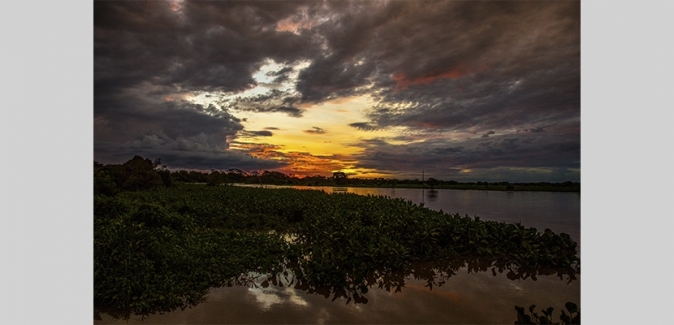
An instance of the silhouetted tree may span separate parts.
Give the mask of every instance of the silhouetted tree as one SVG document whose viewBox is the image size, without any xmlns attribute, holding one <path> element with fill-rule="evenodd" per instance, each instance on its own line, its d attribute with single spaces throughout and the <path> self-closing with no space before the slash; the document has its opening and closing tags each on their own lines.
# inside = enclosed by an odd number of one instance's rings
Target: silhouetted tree
<svg viewBox="0 0 674 325">
<path fill-rule="evenodd" d="M 210 186 L 214 186 L 224 184 L 228 182 L 228 177 L 226 176 L 228 175 L 223 172 L 212 170 L 210 174 L 208 175 L 207 180 L 207 185 Z"/>
<path fill-rule="evenodd" d="M 137 155 L 122 165 L 122 173 L 125 179 L 121 187 L 125 190 L 138 190 L 147 189 L 163 185 L 161 177 L 156 173 L 154 164 L 149 159 L 145 159 Z"/>
<path fill-rule="evenodd" d="M 343 172 L 339 171 L 341 172 L 334 172 L 333 175 L 333 180 L 334 180 L 336 184 L 342 185 L 347 183 L 347 179 L 348 179 L 347 175 Z"/>
<path fill-rule="evenodd" d="M 238 183 L 244 183 L 246 180 L 246 173 L 239 169 L 235 168 L 231 168 L 227 170 L 227 174 L 228 178 L 231 182 Z"/>
</svg>

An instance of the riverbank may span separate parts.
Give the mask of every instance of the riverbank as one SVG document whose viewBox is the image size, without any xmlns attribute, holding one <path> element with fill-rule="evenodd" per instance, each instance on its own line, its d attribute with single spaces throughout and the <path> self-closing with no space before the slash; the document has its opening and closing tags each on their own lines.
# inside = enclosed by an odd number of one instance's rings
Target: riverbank
<svg viewBox="0 0 674 325">
<path fill-rule="evenodd" d="M 420 189 L 435 190 L 442 189 L 465 190 L 488 191 L 521 192 L 521 191 L 544 192 L 575 192 L 580 193 L 580 184 L 576 183 L 569 185 L 554 184 L 548 185 L 537 185 L 525 184 L 503 185 L 464 184 L 429 186 L 431 185 L 413 184 L 325 184 L 321 183 L 311 184 L 294 184 L 272 183 L 259 183 L 252 182 L 248 183 L 236 183 L 232 185 L 259 186 L 275 186 L 284 187 L 302 186 L 319 188 L 323 187 L 346 188 L 359 188 L 406 189 Z"/>
<path fill-rule="evenodd" d="M 434 186 L 418 184 L 378 184 L 380 185 L 361 184 L 333 185 L 336 187 L 357 187 L 390 188 L 422 188 L 431 190 L 436 189 L 474 190 L 499 191 L 530 191 L 553 192 L 580 192 L 580 184 L 565 185 L 559 185 L 555 184 L 545 185 L 516 184 L 508 185 L 493 185 L 471 184 L 439 185 Z"/>
</svg>

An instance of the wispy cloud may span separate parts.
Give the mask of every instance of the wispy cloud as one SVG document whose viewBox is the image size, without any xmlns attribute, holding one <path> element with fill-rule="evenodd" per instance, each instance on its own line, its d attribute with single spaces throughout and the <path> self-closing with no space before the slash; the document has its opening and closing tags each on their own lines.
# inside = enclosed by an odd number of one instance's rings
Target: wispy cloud
<svg viewBox="0 0 674 325">
<path fill-rule="evenodd" d="M 315 126 L 308 130 L 303 130 L 303 132 L 311 134 L 325 134 L 326 132 L 327 131 L 319 127 L 315 127 Z"/>
</svg>

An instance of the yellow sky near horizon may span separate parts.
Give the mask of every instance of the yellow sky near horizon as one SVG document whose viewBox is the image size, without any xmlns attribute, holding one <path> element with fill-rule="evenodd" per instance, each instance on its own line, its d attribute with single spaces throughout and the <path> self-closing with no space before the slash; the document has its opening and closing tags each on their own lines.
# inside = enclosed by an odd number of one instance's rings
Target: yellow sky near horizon
<svg viewBox="0 0 674 325">
<path fill-rule="evenodd" d="M 315 164 L 314 169 L 309 166 L 289 166 L 294 170 L 299 171 L 306 170 L 314 173 L 323 167 L 321 174 L 325 175 L 337 171 L 342 171 L 353 174 L 362 174 L 368 177 L 382 177 L 386 175 L 373 170 L 354 167 L 355 160 L 351 156 L 361 153 L 365 148 L 356 145 L 359 141 L 382 137 L 392 137 L 398 135 L 400 130 L 393 128 L 371 131 L 358 130 L 348 124 L 365 121 L 364 111 L 372 105 L 372 99 L 368 96 L 355 96 L 311 105 L 306 104 L 300 107 L 305 110 L 301 118 L 293 117 L 281 112 L 268 113 L 242 112 L 239 117 L 246 119 L 242 123 L 247 131 L 258 131 L 271 129 L 272 136 L 241 136 L 231 145 L 232 149 L 248 150 L 247 146 L 240 144 L 274 145 L 273 151 L 285 154 L 294 153 L 304 153 L 302 161 L 290 161 L 291 164 Z M 266 152 L 257 154 L 260 158 L 283 159 L 284 157 L 270 155 Z M 308 159 L 306 154 L 310 154 L 314 159 Z"/>
<path fill-rule="evenodd" d="M 373 169 L 355 167 L 358 163 L 356 156 L 364 151 L 361 141 L 379 138 L 386 138 L 388 143 L 396 144 L 407 143 L 391 139 L 405 132 L 403 127 L 391 127 L 384 129 L 366 131 L 349 126 L 350 123 L 367 122 L 366 111 L 376 103 L 370 95 L 358 95 L 330 100 L 319 103 L 301 103 L 295 106 L 303 111 L 301 116 L 292 116 L 286 112 L 262 112 L 251 110 L 234 108 L 230 113 L 240 119 L 245 131 L 228 140 L 230 149 L 244 152 L 258 158 L 281 161 L 289 165 L 277 171 L 300 176 L 319 175 L 328 176 L 337 171 L 345 172 L 351 176 L 368 178 L 389 176 L 386 172 Z M 300 70 L 306 67 L 310 63 L 302 61 L 295 64 L 286 81 L 274 84 L 274 72 L 285 67 L 269 59 L 252 77 L 258 82 L 256 86 L 238 94 L 218 93 L 206 93 L 187 95 L 187 100 L 206 106 L 223 99 L 249 98 L 266 94 L 275 89 L 282 91 L 292 91 Z M 258 131 L 270 131 L 272 136 L 259 135 Z"/>
</svg>

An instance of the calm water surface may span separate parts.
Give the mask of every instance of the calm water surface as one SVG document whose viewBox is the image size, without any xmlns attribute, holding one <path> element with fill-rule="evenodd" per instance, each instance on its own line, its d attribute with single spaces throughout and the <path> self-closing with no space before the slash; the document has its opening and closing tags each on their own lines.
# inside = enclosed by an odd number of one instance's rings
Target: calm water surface
<svg viewBox="0 0 674 325">
<path fill-rule="evenodd" d="M 104 313 L 95 324 L 117 323 L 146 324 L 295 324 L 303 323 L 326 324 L 512 324 L 518 319 L 514 306 L 537 305 L 536 311 L 549 307 L 554 307 L 553 321 L 559 322 L 560 311 L 568 300 L 580 304 L 580 274 L 571 282 L 568 276 L 538 275 L 535 281 L 531 278 L 511 280 L 506 277 L 506 272 L 469 272 L 469 268 L 461 268 L 454 275 L 438 274 L 436 283 L 445 280 L 442 285 L 429 288 L 426 280 L 407 277 L 401 291 L 372 288 L 366 295 L 368 303 L 354 304 L 341 297 L 334 301 L 330 298 L 296 289 L 292 285 L 260 287 L 265 277 L 256 280 L 257 286 L 212 288 L 206 302 L 185 310 L 142 318 L 138 316 L 127 320 L 117 320 Z M 430 208 L 463 215 L 478 216 L 482 219 L 510 222 L 520 222 L 525 226 L 543 230 L 547 227 L 557 233 L 567 233 L 580 244 L 580 195 L 575 193 L 475 191 L 442 189 L 438 190 L 373 188 L 345 188 L 348 192 L 364 195 L 383 195 L 410 200 Z M 328 192 L 343 192 L 344 188 L 322 187 L 294 187 L 301 189 L 316 189 Z"/>
</svg>

